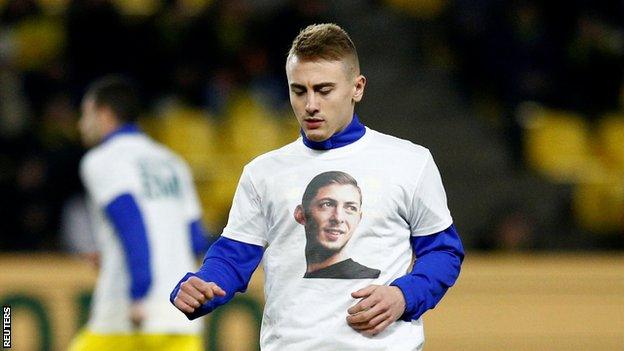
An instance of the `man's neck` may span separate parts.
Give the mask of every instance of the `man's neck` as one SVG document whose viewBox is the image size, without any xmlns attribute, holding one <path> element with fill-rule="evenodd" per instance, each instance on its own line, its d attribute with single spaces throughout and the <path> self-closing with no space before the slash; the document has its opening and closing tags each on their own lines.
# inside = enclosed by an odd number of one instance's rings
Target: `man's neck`
<svg viewBox="0 0 624 351">
<path fill-rule="evenodd" d="M 308 273 L 323 269 L 342 261 L 346 259 L 341 251 L 335 253 L 328 257 L 321 257 L 324 255 L 316 255 L 306 252 L 307 269 L 306 272 Z"/>
<path fill-rule="evenodd" d="M 131 134 L 140 133 L 140 130 L 137 124 L 133 123 L 127 123 L 125 124 L 119 124 L 117 125 L 113 128 L 111 128 L 111 131 L 106 134 L 102 140 L 102 144 L 103 143 L 118 135 L 125 134 Z"/>
<path fill-rule="evenodd" d="M 342 130 L 336 133 L 329 138 L 323 141 L 317 142 L 310 140 L 306 136 L 302 129 L 301 134 L 303 139 L 303 143 L 309 148 L 317 150 L 326 150 L 338 148 L 348 145 L 360 139 L 365 134 L 366 130 L 365 126 L 359 121 L 357 114 L 353 114 L 353 117 L 350 123 Z"/>
</svg>

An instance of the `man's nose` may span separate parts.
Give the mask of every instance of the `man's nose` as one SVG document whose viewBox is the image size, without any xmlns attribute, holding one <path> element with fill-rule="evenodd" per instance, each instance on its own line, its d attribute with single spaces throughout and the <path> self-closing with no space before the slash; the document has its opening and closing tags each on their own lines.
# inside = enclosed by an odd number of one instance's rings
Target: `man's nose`
<svg viewBox="0 0 624 351">
<path fill-rule="evenodd" d="M 331 220 L 337 223 L 344 223 L 345 213 L 343 209 L 339 207 L 335 207 L 332 213 Z"/>
<path fill-rule="evenodd" d="M 307 96 L 305 110 L 309 116 L 314 116 L 319 110 L 318 100 L 314 92 L 311 92 L 307 94 Z"/>
</svg>

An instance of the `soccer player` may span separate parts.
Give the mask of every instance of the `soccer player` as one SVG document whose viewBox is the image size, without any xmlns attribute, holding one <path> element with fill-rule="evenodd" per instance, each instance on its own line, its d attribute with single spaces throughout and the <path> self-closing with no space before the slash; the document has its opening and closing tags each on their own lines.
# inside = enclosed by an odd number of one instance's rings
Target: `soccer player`
<svg viewBox="0 0 624 351">
<path fill-rule="evenodd" d="M 380 275 L 380 271 L 362 265 L 350 259 L 345 258 L 345 248 L 360 222 L 362 217 L 361 207 L 362 203 L 361 191 L 355 179 L 346 173 L 335 171 L 328 171 L 315 176 L 306 188 L 302 200 L 302 204 L 297 206 L 294 213 L 295 220 L 305 227 L 306 240 L 305 253 L 307 268 L 304 278 L 324 278 L 347 279 L 376 278 Z"/>
<path fill-rule="evenodd" d="M 301 127 L 302 137 L 294 142 L 257 158 L 245 166 L 235 194 L 227 225 L 221 236 L 209 250 L 199 271 L 185 275 L 171 293 L 172 303 L 192 319 L 206 314 L 230 300 L 236 292 L 244 292 L 253 272 L 262 259 L 265 273 L 265 305 L 259 343 L 264 350 L 420 350 L 425 343 L 421 315 L 436 305 L 458 277 L 464 251 L 448 208 L 441 177 L 430 152 L 426 148 L 364 127 L 354 112 L 355 104 L 362 99 L 366 81 L 360 70 L 355 46 L 345 31 L 334 23 L 308 26 L 294 39 L 286 61 L 286 70 L 292 108 Z M 363 264 L 381 270 L 378 278 L 346 279 L 305 279 L 306 264 L 304 230 L 288 210 L 297 207 L 306 186 L 314 176 L 327 171 L 342 171 L 356 179 L 361 191 L 363 216 L 356 235 L 349 240 L 350 252 Z M 417 257 L 414 266 L 410 269 L 413 254 Z"/>
<path fill-rule="evenodd" d="M 92 83 L 83 99 L 79 128 L 85 145 L 92 147 L 81 161 L 81 177 L 89 197 L 101 260 L 98 280 L 93 299 L 91 314 L 87 327 L 72 341 L 70 351 L 95 350 L 203 350 L 200 335 L 201 323 L 192 323 L 170 306 L 167 300 L 170 290 L 182 274 L 195 268 L 195 255 L 202 254 L 209 245 L 200 220 L 201 212 L 189 167 L 182 159 L 141 132 L 135 123 L 140 111 L 138 94 L 132 83 L 125 78 L 109 76 Z"/>
</svg>

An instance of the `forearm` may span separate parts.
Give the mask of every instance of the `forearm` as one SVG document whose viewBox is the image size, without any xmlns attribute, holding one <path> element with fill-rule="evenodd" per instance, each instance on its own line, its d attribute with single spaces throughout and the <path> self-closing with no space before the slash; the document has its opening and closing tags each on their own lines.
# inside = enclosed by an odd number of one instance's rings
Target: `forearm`
<svg viewBox="0 0 624 351">
<path fill-rule="evenodd" d="M 232 299 L 237 292 L 244 292 L 247 287 L 253 273 L 262 259 L 263 251 L 263 247 L 245 243 L 222 237 L 211 246 L 199 271 L 195 273 L 188 273 L 177 285 L 170 295 L 170 299 L 172 303 L 177 295 L 181 284 L 192 276 L 196 276 L 207 282 L 213 282 L 223 289 L 227 294 L 222 297 L 216 297 L 205 303 L 191 314 L 187 314 L 189 319 L 194 319 L 209 313 L 219 306 L 223 305 Z"/>
<path fill-rule="evenodd" d="M 407 321 L 418 319 L 424 312 L 435 307 L 459 276 L 461 266 L 464 256 L 463 246 L 453 224 L 444 231 L 433 235 L 412 238 L 411 243 L 417 259 L 411 272 L 393 281 L 391 285 L 396 286 L 402 291 L 406 304 L 405 314 L 400 318 Z"/>
</svg>

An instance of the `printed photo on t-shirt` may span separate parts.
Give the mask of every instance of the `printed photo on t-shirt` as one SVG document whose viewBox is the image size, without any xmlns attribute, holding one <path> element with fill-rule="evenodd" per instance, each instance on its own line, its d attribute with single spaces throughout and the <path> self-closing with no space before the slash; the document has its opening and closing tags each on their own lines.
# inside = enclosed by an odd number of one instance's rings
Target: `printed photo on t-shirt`
<svg viewBox="0 0 624 351">
<path fill-rule="evenodd" d="M 330 171 L 319 174 L 312 179 L 305 189 L 302 199 L 302 203 L 295 208 L 294 217 L 297 222 L 304 226 L 306 238 L 305 254 L 307 267 L 304 278 L 357 279 L 377 278 L 380 274 L 380 270 L 367 267 L 346 256 L 344 249 L 356 230 L 362 218 L 362 192 L 355 179 L 349 174 L 339 171 Z"/>
</svg>

